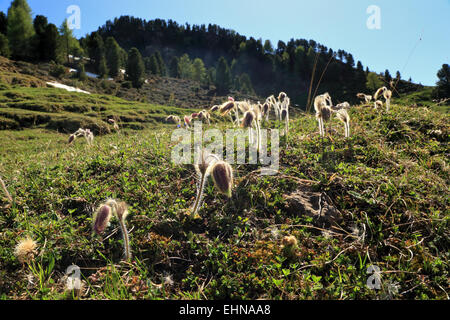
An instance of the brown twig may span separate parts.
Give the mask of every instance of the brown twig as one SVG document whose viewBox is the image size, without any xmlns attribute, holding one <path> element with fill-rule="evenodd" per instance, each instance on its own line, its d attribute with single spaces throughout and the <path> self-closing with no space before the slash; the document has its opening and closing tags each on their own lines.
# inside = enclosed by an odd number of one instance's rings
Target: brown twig
<svg viewBox="0 0 450 320">
<path fill-rule="evenodd" d="M 317 66 L 318 60 L 320 54 L 318 51 L 315 58 L 314 66 L 312 71 L 312 75 L 310 85 L 307 102 L 307 113 L 311 112 L 310 111 L 311 101 L 311 96 L 313 84 L 315 76 L 315 74 Z"/>
<path fill-rule="evenodd" d="M 314 93 L 314 97 L 316 96 L 321 83 L 325 74 L 327 70 L 329 65 L 335 56 L 335 54 L 331 56 L 321 76 L 317 85 L 316 89 Z"/>
</svg>

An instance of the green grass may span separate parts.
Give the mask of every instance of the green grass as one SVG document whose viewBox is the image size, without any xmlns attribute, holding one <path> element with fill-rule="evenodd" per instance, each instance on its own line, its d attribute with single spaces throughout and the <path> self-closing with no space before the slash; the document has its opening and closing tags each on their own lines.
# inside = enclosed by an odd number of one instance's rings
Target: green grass
<svg viewBox="0 0 450 320">
<path fill-rule="evenodd" d="M 402 94 L 400 98 L 394 99 L 396 103 L 404 105 L 421 107 L 425 106 L 433 110 L 449 114 L 450 110 L 450 100 L 443 104 L 438 104 L 437 102 L 433 102 L 434 98 L 433 97 L 433 93 L 434 87 L 424 87 L 423 89 L 412 93 L 406 94 Z"/>
<path fill-rule="evenodd" d="M 15 201 L 9 208 L 6 197 L 0 193 L 0 254 L 0 299 L 70 299 L 75 297 L 64 291 L 63 276 L 67 267 L 74 263 L 80 267 L 84 284 L 82 299 L 387 299 L 447 299 L 449 272 L 449 188 L 448 147 L 449 123 L 445 114 L 423 109 L 393 105 L 391 114 L 377 113 L 370 108 L 357 107 L 352 110 L 352 139 L 344 141 L 343 126 L 334 119 L 332 126 L 337 132 L 321 144 L 315 119 L 309 115 L 300 115 L 292 120 L 292 130 L 288 143 L 282 137 L 281 166 L 279 176 L 263 177 L 252 173 L 258 166 L 234 166 L 236 181 L 231 201 L 216 194 L 211 182 L 207 185 L 204 205 L 199 212 L 201 219 L 193 221 L 183 215 L 195 199 L 195 173 L 192 166 L 177 166 L 171 163 L 171 127 L 159 126 L 139 131 L 126 129 L 117 134 L 98 136 L 92 149 L 81 139 L 69 148 L 66 135 L 41 127 L 19 131 L 0 131 L 0 173 Z M 52 89 L 32 91 L 16 89 L 7 92 L 21 96 L 20 100 L 51 101 L 52 96 L 91 108 L 104 106 L 107 110 L 88 110 L 101 113 L 103 119 L 110 111 L 125 117 L 134 112 L 140 117 L 142 112 L 157 112 L 146 105 L 121 101 L 112 97 L 75 95 Z M 314 189 L 329 196 L 340 213 L 341 220 L 332 227 L 288 209 L 285 196 L 303 187 L 299 179 L 315 180 Z M 92 234 L 92 211 L 110 196 L 130 204 L 130 215 L 127 221 L 133 255 L 132 263 L 121 262 L 122 244 L 117 222 L 112 222 L 106 233 L 106 241 Z M 14 255 L 14 245 L 28 234 L 37 241 L 39 254 L 31 264 L 22 266 Z M 382 290 L 367 289 L 367 267 L 377 265 L 382 269 Z M 298 241 L 296 255 L 287 254 L 281 245 L 282 237 L 294 235 Z M 0 93 L 0 104 L 14 104 L 4 91 Z M 84 103 L 93 98 L 99 103 Z M 164 284 L 168 276 L 174 281 Z"/>
<path fill-rule="evenodd" d="M 0 129 L 12 129 L 41 128 L 66 133 L 74 132 L 79 128 L 89 128 L 97 134 L 103 134 L 111 132 L 111 126 L 106 122 L 110 118 L 118 119 L 122 128 L 143 129 L 163 122 L 166 117 L 171 114 L 182 116 L 190 111 L 180 108 L 154 105 L 138 102 L 132 102 L 113 96 L 92 94 L 92 95 L 73 93 L 61 89 L 49 88 L 34 88 L 14 87 L 0 91 Z"/>
</svg>

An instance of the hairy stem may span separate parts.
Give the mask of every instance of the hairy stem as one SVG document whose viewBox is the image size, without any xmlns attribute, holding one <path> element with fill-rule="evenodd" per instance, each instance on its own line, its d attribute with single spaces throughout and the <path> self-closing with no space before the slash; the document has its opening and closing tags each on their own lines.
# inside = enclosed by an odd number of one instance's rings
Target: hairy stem
<svg viewBox="0 0 450 320">
<path fill-rule="evenodd" d="M 121 228 L 124 245 L 124 255 L 126 260 L 129 261 L 131 258 L 131 251 L 129 243 L 129 237 L 127 229 L 125 225 L 125 222 L 121 219 L 119 219 L 120 228 Z"/>
<path fill-rule="evenodd" d="M 194 205 L 192 214 L 195 215 L 197 212 L 200 206 L 202 195 L 203 197 L 203 191 L 206 179 L 206 175 L 204 174 L 202 174 L 198 191 L 196 200 Z"/>
<path fill-rule="evenodd" d="M 2 178 L 0 176 L 0 184 L 5 194 L 8 199 L 8 200 L 12 205 L 13 201 L 13 200 L 10 194 L 7 189 L 5 184 Z"/>
</svg>

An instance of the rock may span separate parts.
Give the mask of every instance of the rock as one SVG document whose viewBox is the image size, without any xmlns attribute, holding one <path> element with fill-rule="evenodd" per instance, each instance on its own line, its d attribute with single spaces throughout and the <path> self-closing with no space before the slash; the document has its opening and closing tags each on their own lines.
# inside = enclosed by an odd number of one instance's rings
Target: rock
<svg viewBox="0 0 450 320">
<path fill-rule="evenodd" d="M 314 218 L 314 223 L 320 227 L 332 225 L 342 220 L 342 216 L 338 209 L 334 206 L 332 201 L 326 193 L 313 191 L 311 187 L 305 185 L 288 195 L 283 196 L 286 202 L 286 209 L 290 214 L 300 216 L 305 215 Z"/>
</svg>

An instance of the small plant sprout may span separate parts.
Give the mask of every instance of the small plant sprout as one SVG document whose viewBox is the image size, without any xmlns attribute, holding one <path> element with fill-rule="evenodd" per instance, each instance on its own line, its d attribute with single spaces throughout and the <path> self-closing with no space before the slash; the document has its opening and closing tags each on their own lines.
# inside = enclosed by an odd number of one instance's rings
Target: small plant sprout
<svg viewBox="0 0 450 320">
<path fill-rule="evenodd" d="M 298 246 L 298 242 L 296 237 L 294 236 L 285 236 L 282 240 L 282 244 L 281 246 L 283 253 L 287 258 L 291 259 L 297 257 Z"/>
<path fill-rule="evenodd" d="M 197 218 L 198 216 L 198 211 L 201 206 L 203 198 L 204 189 L 207 179 L 209 176 L 212 168 L 211 164 L 215 161 L 218 161 L 219 159 L 216 155 L 208 154 L 205 150 L 198 148 L 199 156 L 194 166 L 195 170 L 197 174 L 197 195 L 193 207 L 189 210 L 189 214 Z"/>
<path fill-rule="evenodd" d="M 262 113 L 264 118 L 264 122 L 267 123 L 269 122 L 269 117 L 271 105 L 270 103 L 266 101 L 262 107 Z"/>
<path fill-rule="evenodd" d="M 376 100 L 374 103 L 374 109 L 377 110 L 378 108 L 382 108 L 383 106 L 383 102 L 379 100 Z"/>
<path fill-rule="evenodd" d="M 269 105 L 269 109 L 273 108 L 274 110 L 275 115 L 275 119 L 279 119 L 280 113 L 280 111 L 279 102 L 275 99 L 274 94 L 266 99 L 266 103 L 270 104 Z M 268 114 L 267 116 L 266 115 L 268 121 Z"/>
<path fill-rule="evenodd" d="M 218 161 L 213 164 L 212 168 L 211 173 L 215 186 L 220 193 L 225 195 L 230 199 L 232 195 L 233 183 L 233 171 L 231 166 L 226 162 L 222 161 Z"/>
<path fill-rule="evenodd" d="M 390 108 L 390 104 L 392 96 L 392 91 L 390 90 L 385 90 L 383 94 L 384 97 L 386 101 L 386 112 L 389 112 Z"/>
<path fill-rule="evenodd" d="M 108 226 L 112 217 L 116 218 L 118 220 L 122 235 L 124 247 L 124 257 L 128 262 L 131 258 L 131 250 L 129 242 L 129 235 L 125 223 L 126 218 L 128 215 L 128 208 L 125 202 L 118 202 L 112 199 L 109 199 L 103 204 L 99 206 L 93 217 L 93 231 L 98 234 L 102 235 Z"/>
<path fill-rule="evenodd" d="M 366 104 L 368 104 L 372 101 L 373 97 L 371 95 L 367 95 L 363 93 L 358 93 L 357 96 L 360 100 L 364 100 Z"/>
<path fill-rule="evenodd" d="M 280 97 L 283 97 L 282 100 L 281 108 L 280 121 L 285 121 L 285 134 L 287 138 L 289 131 L 289 110 L 290 100 L 285 93 L 280 93 Z"/>
<path fill-rule="evenodd" d="M 94 139 L 94 134 L 89 130 L 91 129 L 81 129 L 81 128 L 79 129 L 69 137 L 69 139 L 68 143 L 71 144 L 77 139 L 75 138 L 81 137 L 79 136 L 84 136 L 88 145 L 91 146 L 92 146 Z"/>
<path fill-rule="evenodd" d="M 328 93 L 324 93 L 326 94 L 319 96 L 315 98 L 314 105 L 316 113 L 316 119 L 318 120 L 319 126 L 319 132 L 322 138 L 325 136 L 324 122 L 328 122 L 331 118 L 331 114 L 332 112 L 331 108 L 332 104 L 331 98 Z"/>
<path fill-rule="evenodd" d="M 37 252 L 36 251 L 37 245 L 35 241 L 29 237 L 26 238 L 21 240 L 18 243 L 15 248 L 14 253 L 18 260 L 23 264 L 27 262 L 29 262 L 33 260 Z"/>
<path fill-rule="evenodd" d="M 387 90 L 387 88 L 385 87 L 381 87 L 383 88 L 379 88 L 374 95 L 374 99 L 377 100 L 380 95 L 385 91 L 383 90 Z"/>
<path fill-rule="evenodd" d="M 200 115 L 200 113 L 192 113 L 190 117 L 192 119 L 198 119 Z"/>
<path fill-rule="evenodd" d="M 322 138 L 325 134 L 324 125 L 324 121 L 329 121 L 331 117 L 331 115 L 332 109 L 331 111 L 332 101 L 330 95 L 327 93 L 324 94 L 316 97 L 314 101 L 314 105 L 316 113 L 316 119 L 318 120 L 319 126 L 319 132 Z"/>
<path fill-rule="evenodd" d="M 204 120 L 206 121 L 209 126 L 211 124 L 210 119 L 211 118 L 210 114 L 207 110 L 203 110 L 199 113 L 199 117 L 198 118 L 203 121 Z"/>
<path fill-rule="evenodd" d="M 219 111 L 222 117 L 227 116 L 227 114 L 230 118 L 232 123 L 235 124 L 235 122 L 232 117 L 231 114 L 232 111 L 235 110 L 236 105 L 234 101 L 228 101 L 220 106 Z M 235 112 L 237 112 L 236 110 Z"/>
<path fill-rule="evenodd" d="M 241 127 L 249 130 L 249 141 L 252 145 L 254 142 L 253 126 L 254 127 L 256 128 L 256 116 L 254 111 L 246 111 L 241 122 Z"/>
<path fill-rule="evenodd" d="M 13 200 L 8 190 L 7 189 L 5 184 L 2 178 L 0 176 L 0 184 L 2 188 L 3 192 L 4 192 L 10 204 L 12 205 L 13 201 Z"/>
<path fill-rule="evenodd" d="M 112 125 L 113 125 L 114 130 L 118 131 L 120 130 L 119 125 L 118 125 L 116 120 L 114 119 L 108 119 L 108 122 Z"/>
<path fill-rule="evenodd" d="M 180 117 L 173 115 L 168 116 L 165 120 L 166 122 L 174 124 L 178 126 L 181 126 L 181 121 Z"/>
<path fill-rule="evenodd" d="M 93 231 L 99 235 L 102 235 L 108 226 L 109 226 L 111 217 L 112 217 L 112 208 L 108 205 L 105 204 L 100 206 L 94 214 L 93 219 L 94 222 L 93 227 Z"/>
<path fill-rule="evenodd" d="M 190 127 L 192 119 L 190 116 L 185 116 L 184 119 L 184 124 L 187 129 L 190 129 Z"/>
<path fill-rule="evenodd" d="M 389 112 L 391 99 L 392 97 L 392 91 L 386 88 L 387 87 L 383 87 L 379 89 L 378 89 L 374 96 L 374 97 L 376 101 L 382 92 L 384 98 L 386 102 L 386 111 Z"/>
<path fill-rule="evenodd" d="M 336 112 L 336 117 L 344 124 L 345 130 L 345 137 L 348 138 L 350 137 L 350 117 L 346 109 L 341 109 Z"/>
<path fill-rule="evenodd" d="M 344 102 L 339 104 L 335 106 L 333 106 L 331 107 L 334 112 L 338 111 L 342 109 L 350 109 L 351 106 L 350 105 L 348 102 Z"/>
</svg>

